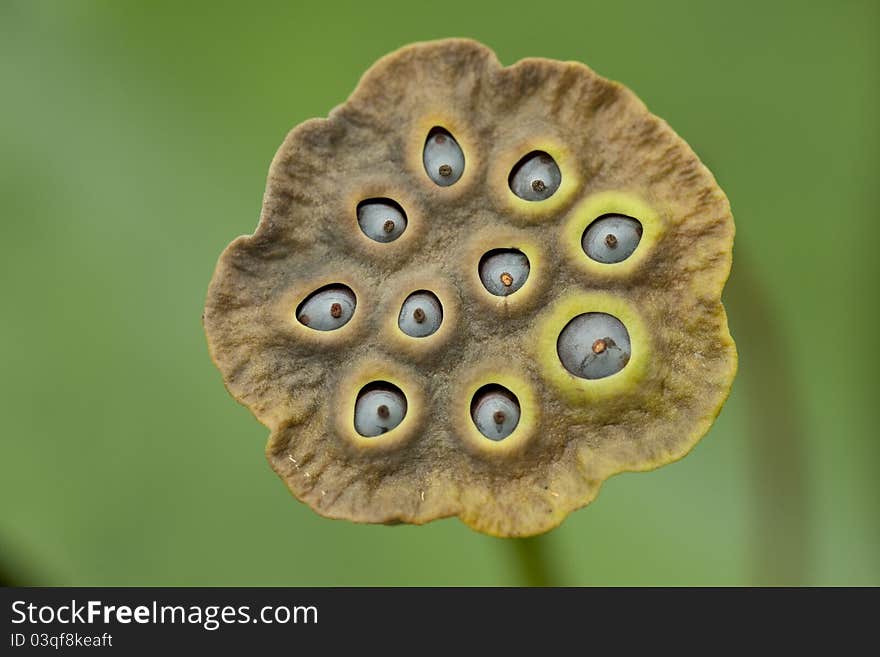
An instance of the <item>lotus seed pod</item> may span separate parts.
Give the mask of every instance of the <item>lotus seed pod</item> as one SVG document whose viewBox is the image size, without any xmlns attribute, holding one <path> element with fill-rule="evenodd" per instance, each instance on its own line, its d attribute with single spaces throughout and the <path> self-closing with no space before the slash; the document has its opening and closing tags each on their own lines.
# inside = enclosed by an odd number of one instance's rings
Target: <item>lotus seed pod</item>
<svg viewBox="0 0 880 657">
<path fill-rule="evenodd" d="M 585 232 L 582 241 L 582 247 L 587 256 L 598 262 L 611 264 L 621 262 L 629 257 L 636 249 L 641 239 L 642 231 L 641 224 L 635 219 L 618 215 L 614 215 L 599 218 L 590 225 Z"/>
<path fill-rule="evenodd" d="M 727 198 L 687 144 L 623 85 L 606 80 L 581 64 L 531 58 L 503 68 L 490 50 L 473 41 L 454 39 L 411 45 L 383 58 L 367 71 L 349 99 L 323 119 L 310 120 L 290 132 L 271 164 L 260 220 L 253 235 L 235 239 L 221 255 L 207 294 L 204 321 L 210 352 L 230 393 L 271 430 L 266 457 L 296 497 L 324 516 L 373 523 L 420 523 L 455 515 L 477 530 L 499 536 L 526 536 L 546 531 L 595 498 L 603 481 L 618 472 L 655 468 L 684 456 L 709 429 L 728 393 L 736 370 L 736 353 L 720 297 L 730 269 L 734 228 Z M 384 217 L 364 216 L 365 201 L 392 201 L 405 211 L 405 231 L 383 243 Z M 434 306 L 418 302 L 425 318 L 409 312 L 413 296 L 433 294 L 442 314 L 435 332 L 417 338 L 418 327 L 433 328 Z"/>
<path fill-rule="evenodd" d="M 435 295 L 429 292 L 423 291 L 411 294 L 404 303 L 399 314 L 398 325 L 403 332 L 412 337 L 426 337 L 436 332 L 442 323 L 443 313 L 441 304 Z"/>
<path fill-rule="evenodd" d="M 394 241 L 402 234 L 406 227 L 407 221 L 404 213 L 398 205 L 386 199 L 375 199 L 359 204 L 357 211 L 360 228 L 366 236 L 375 241 L 384 243 Z"/>
</svg>

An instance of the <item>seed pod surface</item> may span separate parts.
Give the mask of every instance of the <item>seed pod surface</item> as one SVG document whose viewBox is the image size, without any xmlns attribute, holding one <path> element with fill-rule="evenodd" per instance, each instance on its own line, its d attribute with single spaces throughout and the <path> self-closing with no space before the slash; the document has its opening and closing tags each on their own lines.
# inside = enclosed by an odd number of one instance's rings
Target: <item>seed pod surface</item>
<svg viewBox="0 0 880 657">
<path fill-rule="evenodd" d="M 531 58 L 503 68 L 489 49 L 473 41 L 454 39 L 411 45 L 383 58 L 368 70 L 349 99 L 323 119 L 311 119 L 288 134 L 271 165 L 260 221 L 253 235 L 235 239 L 221 255 L 208 291 L 204 319 L 210 352 L 230 393 L 272 431 L 265 453 L 294 495 L 323 515 L 360 522 L 420 524 L 454 515 L 479 531 L 501 536 L 526 536 L 549 530 L 596 496 L 603 480 L 620 471 L 651 469 L 680 458 L 708 431 L 728 393 L 736 370 L 736 353 L 720 298 L 731 264 L 734 227 L 727 198 L 689 146 L 627 89 L 576 63 Z M 487 254 L 521 254 L 508 261 L 484 259 Z M 320 318 L 301 317 L 306 306 Z M 342 297 L 315 296 L 326 289 Z"/>
</svg>

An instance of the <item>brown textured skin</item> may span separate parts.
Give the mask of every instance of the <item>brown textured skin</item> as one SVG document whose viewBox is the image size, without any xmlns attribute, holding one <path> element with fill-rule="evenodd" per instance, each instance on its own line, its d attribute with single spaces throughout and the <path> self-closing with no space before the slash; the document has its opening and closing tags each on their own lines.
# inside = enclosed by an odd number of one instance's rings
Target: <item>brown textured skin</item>
<svg viewBox="0 0 880 657">
<path fill-rule="evenodd" d="M 595 497 L 603 480 L 618 471 L 650 469 L 684 456 L 705 433 L 727 396 L 736 368 L 736 354 L 719 297 L 730 269 L 734 226 L 727 199 L 688 145 L 626 88 L 602 78 L 581 64 L 530 58 L 503 69 L 490 49 L 467 39 L 412 44 L 380 60 L 366 73 L 349 100 L 324 119 L 309 120 L 291 131 L 272 162 L 257 232 L 234 240 L 221 255 L 208 292 L 204 320 L 210 351 L 230 393 L 272 430 L 266 456 L 295 496 L 324 516 L 376 523 L 422 523 L 455 514 L 476 530 L 502 536 L 525 536 L 548 530 Z M 549 364 L 535 360 L 536 325 L 559 297 L 576 290 L 601 291 L 627 301 L 642 317 L 652 353 L 643 376 L 624 393 L 595 402 L 573 403 L 544 376 Z M 663 232 L 636 270 L 623 275 L 590 277 L 571 263 L 557 231 L 580 200 L 607 189 L 635 194 L 656 210 Z M 486 452 L 467 437 L 461 408 L 470 406 L 464 382 L 481 370 L 512 372 L 531 388 L 536 408 L 523 414 L 524 441 L 508 451 Z M 411 402 L 410 428 L 378 448 L 352 438 L 344 403 L 359 392 L 351 377 L 367 367 L 394 371 Z M 538 218 L 518 212 L 509 202 L 506 174 L 536 139 L 556 142 L 570 153 L 562 177 L 578 181 L 571 193 Z M 529 293 L 505 302 L 489 299 L 475 285 L 475 257 L 521 239 L 531 241 L 541 253 L 540 268 L 533 263 Z M 390 327 L 402 297 L 433 279 L 451 295 L 442 338 L 423 349 L 401 340 Z M 339 331 L 319 334 L 297 325 L 293 311 L 307 294 L 330 281 L 349 284 L 359 297 L 354 319 Z M 428 179 L 420 161 L 424 138 L 432 124 L 446 126 L 466 152 L 465 175 L 453 186 L 441 189 Z M 372 243 L 359 231 L 354 210 L 359 200 L 378 196 L 392 197 L 406 209 L 409 225 L 401 238 L 389 244 Z"/>
</svg>

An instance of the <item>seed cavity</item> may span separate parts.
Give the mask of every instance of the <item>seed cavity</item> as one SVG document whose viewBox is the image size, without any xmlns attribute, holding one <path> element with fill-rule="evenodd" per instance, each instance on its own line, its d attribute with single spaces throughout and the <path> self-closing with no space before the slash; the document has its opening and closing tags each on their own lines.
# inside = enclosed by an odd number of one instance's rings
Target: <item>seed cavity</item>
<svg viewBox="0 0 880 657">
<path fill-rule="evenodd" d="M 421 290 L 411 293 L 402 304 L 398 320 L 398 326 L 404 333 L 412 337 L 419 338 L 427 337 L 438 330 L 443 320 L 443 312 L 442 305 L 435 294 L 426 290 Z"/>
<path fill-rule="evenodd" d="M 599 217 L 588 226 L 582 237 L 582 247 L 587 256 L 600 263 L 611 264 L 624 261 L 636 250 L 642 237 L 643 231 L 641 223 L 636 219 L 625 215 L 611 214 Z"/>
<path fill-rule="evenodd" d="M 357 213 L 358 223 L 363 233 L 372 240 L 384 243 L 392 242 L 401 236 L 407 227 L 407 217 L 402 207 L 393 200 L 386 198 L 375 198 L 362 201 L 357 207 Z"/>
<path fill-rule="evenodd" d="M 352 290 L 346 286 L 339 284 L 332 284 L 319 289 L 308 296 L 297 308 L 296 315 L 298 321 L 309 328 L 320 331 L 330 331 L 338 329 L 350 321 L 356 308 L 356 297 Z"/>
<path fill-rule="evenodd" d="M 471 403 L 471 416 L 477 428 L 483 436 L 491 440 L 500 441 L 511 435 L 518 425 L 521 411 L 518 399 L 511 391 L 497 384 L 489 384 L 480 388 L 475 394 Z"/>
<path fill-rule="evenodd" d="M 498 249 L 487 252 L 481 259 L 479 265 L 479 275 L 484 286 L 492 294 L 498 296 L 506 296 L 514 293 L 524 285 L 530 273 L 530 264 L 526 255 L 517 249 Z"/>
<path fill-rule="evenodd" d="M 510 189 L 520 198 L 530 201 L 539 201 L 547 199 L 555 193 L 561 184 L 561 173 L 554 159 L 544 151 L 533 151 L 521 158 L 513 168 L 508 179 Z"/>
<path fill-rule="evenodd" d="M 450 133 L 443 128 L 436 126 L 429 131 L 423 150 L 423 163 L 426 173 L 433 182 L 440 186 L 449 186 L 458 181 L 463 173 L 465 165 L 465 159 L 462 149 Z"/>
<path fill-rule="evenodd" d="M 612 315 L 599 312 L 591 312 L 576 316 L 562 330 L 557 341 L 557 353 L 565 369 L 577 377 L 587 379 L 601 379 L 612 375 L 622 370 L 631 358 L 631 345 L 629 333 L 621 321 Z"/>
<path fill-rule="evenodd" d="M 373 437 L 381 435 L 397 427 L 407 414 L 407 400 L 402 391 L 396 386 L 384 381 L 378 381 L 369 384 L 360 390 L 355 404 L 354 415 L 355 430 L 363 437 Z"/>
</svg>

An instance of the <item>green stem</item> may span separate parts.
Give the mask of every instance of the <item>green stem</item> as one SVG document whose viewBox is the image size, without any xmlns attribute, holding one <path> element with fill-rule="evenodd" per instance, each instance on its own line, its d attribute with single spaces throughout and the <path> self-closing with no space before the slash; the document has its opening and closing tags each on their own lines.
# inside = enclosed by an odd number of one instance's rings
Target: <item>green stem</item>
<svg viewBox="0 0 880 657">
<path fill-rule="evenodd" d="M 803 414 L 791 371 L 789 350 L 776 317 L 777 313 L 762 283 L 755 275 L 748 258 L 738 248 L 734 270 L 725 296 L 729 303 L 731 324 L 740 354 L 739 376 L 747 396 L 748 414 L 748 433 L 746 446 L 748 451 L 750 479 L 748 483 L 753 502 L 751 548 L 752 578 L 756 585 L 796 585 L 804 583 L 810 558 L 805 432 L 802 426 Z"/>
<path fill-rule="evenodd" d="M 527 538 L 503 539 L 512 547 L 520 573 L 521 585 L 531 587 L 541 587 L 558 586 L 552 571 L 549 545 L 550 541 L 548 534 Z"/>
</svg>

